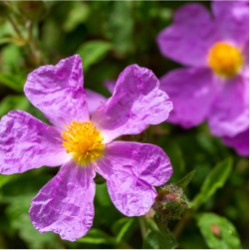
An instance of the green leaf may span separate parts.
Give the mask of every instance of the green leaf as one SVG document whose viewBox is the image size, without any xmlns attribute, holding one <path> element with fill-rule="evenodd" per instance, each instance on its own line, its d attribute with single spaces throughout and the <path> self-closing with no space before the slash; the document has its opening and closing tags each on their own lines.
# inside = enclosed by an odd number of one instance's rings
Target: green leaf
<svg viewBox="0 0 250 250">
<path fill-rule="evenodd" d="M 98 229 L 93 228 L 91 228 L 87 235 L 80 239 L 77 239 L 78 242 L 92 244 L 97 244 L 95 245 L 104 244 L 114 244 L 114 239 L 110 236 L 102 231 Z"/>
<path fill-rule="evenodd" d="M 195 169 L 190 172 L 184 177 L 175 183 L 175 184 L 183 189 L 184 188 L 190 183 L 196 171 Z"/>
<path fill-rule="evenodd" d="M 32 198 L 34 198 L 36 194 L 34 193 L 29 193 L 24 195 L 9 197 L 6 199 L 11 203 L 7 208 L 6 214 L 10 220 L 11 229 L 17 231 L 21 239 L 24 240 L 31 249 L 44 248 L 61 248 L 63 247 L 57 239 L 60 237 L 51 232 L 46 233 L 42 234 L 37 230 L 34 227 L 29 217 L 29 213 L 28 212 Z"/>
<path fill-rule="evenodd" d="M 101 41 L 95 40 L 97 41 L 92 41 L 84 43 L 77 51 L 76 53 L 77 53 L 80 55 L 82 59 L 83 67 L 84 72 L 86 72 L 90 66 L 102 60 L 111 48 L 111 44 L 105 41 Z"/>
<path fill-rule="evenodd" d="M 6 114 L 11 110 L 16 109 L 20 110 L 27 111 L 29 107 L 29 103 L 28 99 L 24 96 L 20 96 L 16 95 L 17 96 L 11 95 L 9 95 L 3 99 L 0 103 L 0 117 Z"/>
<path fill-rule="evenodd" d="M 205 203 L 216 191 L 219 188 L 223 187 L 232 169 L 232 164 L 233 162 L 231 158 L 229 158 L 217 164 L 213 170 L 210 173 L 206 179 L 203 185 L 202 185 L 200 193 L 195 197 L 193 204 L 193 208 L 197 210 L 201 204 Z"/>
<path fill-rule="evenodd" d="M 66 32 L 70 32 L 74 30 L 79 24 L 83 23 L 87 20 L 89 13 L 89 9 L 88 5 L 83 2 L 81 2 L 73 1 L 75 2 L 71 2 L 72 6 L 69 11 L 67 16 L 65 19 L 63 27 Z"/>
<path fill-rule="evenodd" d="M 5 46 L 1 53 L 2 57 L 2 71 L 5 72 L 9 72 L 18 71 L 19 67 L 19 64 L 21 60 L 21 48 L 13 44 L 8 44 L 10 45 Z"/>
<path fill-rule="evenodd" d="M 203 213 L 197 216 L 197 218 L 198 227 L 199 227 L 202 234 L 209 248 L 218 249 L 238 249 L 242 248 L 241 246 L 239 237 L 234 226 L 229 220 L 224 217 L 219 216 L 213 213 Z"/>
<path fill-rule="evenodd" d="M 0 175 L 0 188 L 10 181 L 16 176 L 14 175 Z"/>
<path fill-rule="evenodd" d="M 23 92 L 23 87 L 25 82 L 25 78 L 21 75 L 17 74 L 14 75 L 9 73 L 0 73 L 0 83 L 1 83 L 16 91 L 21 92 Z"/>
<path fill-rule="evenodd" d="M 131 235 L 135 230 L 138 226 L 134 218 L 121 218 L 113 224 L 112 229 L 113 234 L 116 236 L 116 241 L 119 242 L 123 240 L 127 240 L 129 239 Z"/>
</svg>

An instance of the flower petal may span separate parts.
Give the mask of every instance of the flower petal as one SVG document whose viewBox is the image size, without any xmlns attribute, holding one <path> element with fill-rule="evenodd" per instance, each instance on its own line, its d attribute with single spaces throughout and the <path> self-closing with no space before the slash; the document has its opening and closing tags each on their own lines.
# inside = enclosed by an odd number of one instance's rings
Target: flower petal
<svg viewBox="0 0 250 250">
<path fill-rule="evenodd" d="M 94 113 L 94 111 L 106 101 L 106 98 L 100 94 L 96 92 L 89 89 L 85 89 L 86 94 L 86 98 L 88 106 L 89 113 L 90 115 Z"/>
<path fill-rule="evenodd" d="M 73 241 L 87 234 L 93 223 L 94 211 L 93 203 L 95 192 L 95 184 L 93 180 L 95 176 L 95 172 L 90 166 L 86 167 L 79 167 L 73 162 L 69 162 L 63 166 L 55 177 L 51 180 L 41 189 L 36 197 L 31 201 L 31 207 L 29 212 L 31 221 L 36 229 L 43 233 L 51 231 L 60 235 L 62 239 Z"/>
<path fill-rule="evenodd" d="M 218 96 L 215 101 L 210 114 L 208 118 L 209 125 L 213 134 L 217 136 L 226 136 L 233 137 L 242 132 L 246 130 L 249 126 L 249 83 L 248 76 L 239 75 L 234 78 L 230 80 L 223 82 L 221 81 L 216 83 L 223 86 L 223 88 Z"/>
<path fill-rule="evenodd" d="M 173 172 L 169 159 L 162 149 L 154 145 L 131 142 L 116 141 L 106 145 L 105 153 L 105 157 L 101 158 L 97 163 L 97 170 L 107 181 L 108 189 L 111 199 L 119 211 L 128 216 L 139 216 L 148 212 L 154 201 L 156 194 L 156 192 L 152 185 L 158 186 L 166 183 L 170 178 Z"/>
<path fill-rule="evenodd" d="M 62 164 L 68 157 L 62 145 L 61 140 L 60 133 L 54 128 L 45 124 L 32 116 L 22 111 L 12 111 L 2 117 L 0 124 L 0 174 L 10 174 L 23 172 L 33 168 L 38 168 L 44 165 L 49 166 L 57 166 Z"/>
<path fill-rule="evenodd" d="M 249 5 L 248 1 L 212 1 L 212 9 L 216 19 L 217 26 L 220 32 L 220 34 L 223 39 L 230 40 L 238 44 L 243 45 L 248 40 L 249 36 Z"/>
<path fill-rule="evenodd" d="M 89 119 L 85 95 L 83 88 L 83 76 L 81 59 L 79 55 L 77 55 L 61 60 L 56 66 L 48 65 L 40 67 L 29 74 L 24 87 L 24 91 L 27 97 L 35 107 L 39 108 L 45 115 L 51 123 L 63 129 L 63 128 L 74 120 L 81 121 L 86 121 Z"/>
<path fill-rule="evenodd" d="M 211 106 L 214 99 L 215 90 L 213 84 L 213 77 L 212 73 L 210 69 L 204 68 L 184 68 L 180 69 L 174 70 L 164 76 L 160 79 L 161 85 L 161 89 L 165 91 L 169 94 L 170 98 L 173 102 L 174 108 L 169 117 L 168 121 L 180 125 L 184 128 L 189 128 L 197 125 L 204 121 L 210 111 Z"/>
<path fill-rule="evenodd" d="M 229 146 L 234 148 L 239 155 L 244 156 L 248 156 L 249 154 L 249 129 L 247 129 L 247 130 L 233 137 L 224 137 L 222 138 L 224 143 Z"/>
<path fill-rule="evenodd" d="M 163 55 L 172 59 L 180 63 L 187 65 L 200 66 L 207 65 L 207 55 L 210 49 L 219 38 L 216 29 L 216 27 L 208 11 L 205 7 L 200 4 L 193 3 L 191 4 L 187 4 L 182 7 L 176 11 L 174 18 L 174 23 L 159 33 L 157 40 L 158 44 Z"/>
<path fill-rule="evenodd" d="M 141 132 L 150 124 L 158 124 L 167 119 L 170 111 L 172 110 L 172 103 L 166 93 L 159 89 L 159 81 L 153 73 L 152 71 L 137 65 L 130 65 L 120 75 L 117 81 L 114 91 L 113 96 L 106 101 L 93 115 L 92 119 L 99 129 L 101 129 L 106 142 L 110 141 L 121 135 L 128 134 L 137 134 Z"/>
</svg>

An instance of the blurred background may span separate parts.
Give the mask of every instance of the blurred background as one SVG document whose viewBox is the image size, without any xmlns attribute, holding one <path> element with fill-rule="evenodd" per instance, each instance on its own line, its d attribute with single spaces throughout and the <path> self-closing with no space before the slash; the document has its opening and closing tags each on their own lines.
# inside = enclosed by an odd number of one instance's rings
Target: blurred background
<svg viewBox="0 0 250 250">
<path fill-rule="evenodd" d="M 189 174 L 190 183 L 183 186 L 185 197 L 192 203 L 200 193 L 202 185 L 208 176 L 215 175 L 213 180 L 219 189 L 205 201 L 190 215 L 187 209 L 181 220 L 173 219 L 167 224 L 177 241 L 171 246 L 168 239 L 157 231 L 152 215 L 148 214 L 142 218 L 130 218 L 123 216 L 113 205 L 106 190 L 106 184 L 98 180 L 95 202 L 95 215 L 94 224 L 88 235 L 74 242 L 62 241 L 58 235 L 51 233 L 41 234 L 33 228 L 28 213 L 31 199 L 38 193 L 39 189 L 57 173 L 58 169 L 44 167 L 19 174 L 7 176 L 0 175 L 0 248 L 207 248 L 213 246 L 220 248 L 248 248 L 249 240 L 249 159 L 240 157 L 231 149 L 223 145 L 220 139 L 212 136 L 206 124 L 189 130 L 184 130 L 177 126 L 165 123 L 155 126 L 151 126 L 139 136 L 127 137 L 123 139 L 153 143 L 162 147 L 170 158 L 174 169 L 174 174 L 169 183 L 175 183 Z M 134 63 L 152 69 L 158 78 L 175 68 L 182 66 L 162 56 L 156 43 L 156 37 L 159 32 L 171 23 L 175 10 L 188 2 L 174 1 L 123 1 L 107 2 L 81 1 L 61 2 L 55 1 L 37 2 L 23 1 L 18 2 L 0 1 L 0 118 L 12 109 L 23 110 L 46 122 L 44 115 L 32 106 L 23 94 L 23 87 L 28 73 L 41 65 L 48 64 L 55 64 L 61 59 L 77 53 L 83 58 L 84 86 L 109 97 L 109 93 L 103 84 L 105 80 L 115 80 L 125 67 Z M 226 221 L 221 219 L 219 231 L 212 230 L 206 215 L 207 212 L 226 217 Z M 225 164 L 225 173 L 212 172 L 219 165 L 220 169 Z M 209 9 L 211 2 L 199 2 Z"/>
</svg>

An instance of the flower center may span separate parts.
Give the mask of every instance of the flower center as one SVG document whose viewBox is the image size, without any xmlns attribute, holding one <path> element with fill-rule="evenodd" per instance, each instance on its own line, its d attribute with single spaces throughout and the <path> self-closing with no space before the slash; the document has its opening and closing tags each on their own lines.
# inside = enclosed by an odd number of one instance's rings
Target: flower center
<svg viewBox="0 0 250 250">
<path fill-rule="evenodd" d="M 208 61 L 210 66 L 213 70 L 213 71 L 221 76 L 230 78 L 231 77 L 235 76 L 238 72 L 243 63 L 243 59 L 241 55 L 239 50 L 235 47 L 226 43 L 220 42 L 218 42 L 210 49 L 208 57 Z"/>
<path fill-rule="evenodd" d="M 71 153 L 74 160 L 80 165 L 85 165 L 101 157 L 103 153 L 104 148 L 103 139 L 104 139 L 101 135 L 101 131 L 97 129 L 92 122 L 93 121 L 87 122 L 78 122 L 74 121 L 69 125 L 65 125 L 66 128 L 61 135 L 63 139 L 63 146 L 67 149 L 66 152 Z"/>
</svg>

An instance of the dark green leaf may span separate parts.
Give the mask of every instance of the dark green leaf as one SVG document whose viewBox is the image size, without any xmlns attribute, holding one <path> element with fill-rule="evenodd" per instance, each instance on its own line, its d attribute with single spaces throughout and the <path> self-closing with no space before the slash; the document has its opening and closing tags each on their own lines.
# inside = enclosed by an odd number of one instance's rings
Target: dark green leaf
<svg viewBox="0 0 250 250">
<path fill-rule="evenodd" d="M 223 187 L 232 169 L 232 163 L 233 163 L 231 158 L 229 158 L 217 164 L 213 170 L 210 173 L 206 179 L 203 185 L 202 185 L 200 193 L 195 197 L 193 205 L 194 209 L 198 209 L 198 208 L 201 204 L 206 202 L 216 191 L 219 188 Z"/>
<path fill-rule="evenodd" d="M 119 242 L 123 240 L 127 240 L 129 239 L 131 235 L 135 230 L 138 225 L 135 220 L 135 218 L 122 218 L 118 220 L 117 220 L 112 227 L 112 231 L 116 237 L 116 241 Z"/>
<path fill-rule="evenodd" d="M 185 188 L 191 181 L 196 171 L 195 169 L 190 172 L 184 177 L 180 180 L 175 183 L 176 185 L 182 188 Z"/>
</svg>

